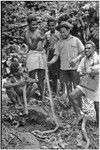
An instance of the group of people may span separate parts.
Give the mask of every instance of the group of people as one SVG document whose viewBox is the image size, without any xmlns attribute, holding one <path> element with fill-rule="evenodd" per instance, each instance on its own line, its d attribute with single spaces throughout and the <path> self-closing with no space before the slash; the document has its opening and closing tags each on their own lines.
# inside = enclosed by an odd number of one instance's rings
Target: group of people
<svg viewBox="0 0 100 150">
<path fill-rule="evenodd" d="M 48 66 L 49 72 L 49 76 L 52 93 L 52 94 L 56 95 L 57 91 L 57 82 L 59 78 L 61 85 L 63 93 L 64 95 L 65 90 L 65 86 L 67 90 L 67 95 L 71 104 L 73 107 L 76 113 L 77 119 L 82 118 L 84 114 L 82 111 L 82 101 L 81 96 L 85 96 L 95 101 L 94 102 L 96 112 L 97 126 L 99 126 L 99 56 L 96 51 L 95 46 L 95 44 L 91 41 L 87 41 L 84 47 L 80 39 L 72 35 L 70 31 L 74 27 L 70 23 L 66 21 L 62 21 L 57 26 L 57 22 L 55 18 L 51 17 L 48 18 L 47 22 L 48 28 L 48 32 L 46 32 L 44 36 L 38 28 L 38 23 L 36 15 L 30 14 L 27 19 L 28 27 L 27 31 L 25 32 L 24 41 L 25 43 L 28 47 L 28 51 L 26 63 L 26 67 L 28 72 L 29 78 L 36 79 L 38 79 L 37 85 L 40 92 L 41 100 L 42 100 L 44 92 L 44 88 L 45 72 L 46 66 Z M 32 89 L 32 85 L 30 86 L 29 86 L 27 81 L 23 81 L 25 82 L 19 82 L 16 84 L 12 84 L 5 83 L 4 86 L 7 90 L 7 91 L 11 90 L 12 86 L 17 92 L 17 96 L 18 94 L 18 90 L 21 94 L 21 90 L 19 90 L 19 87 L 21 87 L 27 83 L 27 95 L 31 95 L 29 94 Z M 11 68 L 13 74 L 16 73 L 14 76 L 18 77 L 21 76 L 18 72 L 19 66 L 16 62 L 13 62 L 10 67 L 10 70 Z M 8 96 L 12 97 L 9 93 L 11 92 L 7 92 Z M 74 91 L 73 89 L 74 86 Z"/>
</svg>

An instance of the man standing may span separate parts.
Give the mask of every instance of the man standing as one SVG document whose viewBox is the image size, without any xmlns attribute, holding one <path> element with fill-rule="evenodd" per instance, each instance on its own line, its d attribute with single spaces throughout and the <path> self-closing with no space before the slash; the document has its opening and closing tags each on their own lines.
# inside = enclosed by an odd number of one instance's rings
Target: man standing
<svg viewBox="0 0 100 150">
<path fill-rule="evenodd" d="M 100 68 L 99 61 L 99 56 L 95 50 L 95 45 L 92 41 L 88 41 L 87 43 L 86 41 L 85 50 L 85 55 L 81 61 L 77 70 L 81 76 L 83 76 L 82 82 L 77 87 L 70 95 L 70 97 L 71 97 L 75 112 L 76 112 L 78 119 L 81 115 L 82 116 L 81 106 L 82 106 L 81 100 L 77 99 L 80 97 L 85 96 L 90 99 L 94 101 L 94 103 L 96 114 L 97 123 L 97 127 L 99 127 L 99 66 Z"/>
<path fill-rule="evenodd" d="M 27 59 L 27 68 L 29 73 L 29 77 L 33 78 L 33 80 L 36 76 L 36 72 L 37 73 L 38 81 L 38 86 L 41 96 L 42 99 L 44 87 L 45 70 L 46 57 L 43 47 L 43 37 L 40 30 L 37 27 L 38 23 L 37 25 L 37 20 L 36 16 L 31 14 L 31 15 L 28 16 L 27 21 L 29 28 L 26 32 L 25 35 L 25 42 L 28 46 L 29 51 Z"/>
<path fill-rule="evenodd" d="M 58 31 L 59 29 L 61 34 L 61 38 L 55 45 L 55 51 L 54 55 L 55 55 L 52 59 L 52 60 L 48 62 L 48 65 L 50 65 L 57 61 L 58 57 L 60 56 L 61 63 L 60 70 L 61 68 L 60 73 L 60 80 L 64 82 L 65 82 L 67 89 L 67 94 L 69 98 L 69 94 L 72 90 L 72 82 L 75 86 L 76 85 L 79 83 L 79 77 L 77 72 L 76 71 L 77 66 L 76 65 L 73 69 L 71 68 L 70 67 L 71 60 L 72 62 L 84 49 L 84 47 L 82 43 L 78 38 L 73 36 L 70 33 L 70 29 L 71 31 L 72 25 L 70 23 L 66 22 L 63 22 L 57 27 Z"/>
<path fill-rule="evenodd" d="M 60 33 L 55 29 L 56 27 L 56 22 L 55 18 L 51 17 L 49 17 L 47 23 L 47 25 L 49 29 L 49 31 L 45 33 L 45 41 L 46 39 L 45 47 L 48 57 L 48 61 L 49 61 L 53 58 L 55 49 L 54 48 L 55 43 L 57 43 L 57 42 L 60 38 Z M 60 61 L 58 58 L 57 63 L 56 61 L 53 65 L 49 66 L 49 76 L 51 81 L 52 79 L 51 84 L 52 91 L 55 95 L 57 91 L 57 79 L 59 78 L 60 66 Z"/>
</svg>

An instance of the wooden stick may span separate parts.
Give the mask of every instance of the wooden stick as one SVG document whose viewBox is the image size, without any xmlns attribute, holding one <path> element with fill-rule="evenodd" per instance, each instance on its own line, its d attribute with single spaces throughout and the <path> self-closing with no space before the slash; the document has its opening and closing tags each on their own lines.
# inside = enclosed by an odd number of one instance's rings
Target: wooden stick
<svg viewBox="0 0 100 150">
<path fill-rule="evenodd" d="M 23 96 L 25 107 L 25 113 L 28 114 L 28 109 L 27 105 L 26 92 L 26 84 L 23 88 Z"/>
<path fill-rule="evenodd" d="M 50 100 L 51 108 L 55 122 L 58 127 L 58 123 L 57 118 L 55 114 L 55 113 L 54 109 L 55 111 L 54 104 L 52 98 L 52 96 L 50 86 L 48 74 L 48 69 L 47 66 L 45 70 L 46 72 L 46 77 L 47 83 L 49 94 Z"/>
<path fill-rule="evenodd" d="M 57 117 L 56 117 L 54 105 L 52 97 L 50 85 L 48 73 L 48 69 L 47 62 L 46 62 L 45 75 L 46 77 L 47 85 L 49 93 L 50 102 L 51 108 L 53 115 L 53 117 L 58 128 L 58 125 L 59 127 L 58 122 Z M 48 62 L 49 51 L 48 49 L 47 55 L 47 59 L 46 59 Z"/>
<path fill-rule="evenodd" d="M 58 130 L 59 126 L 58 120 L 56 116 L 55 111 L 54 105 L 51 92 L 49 79 L 48 72 L 47 61 L 46 63 L 45 73 L 47 84 L 47 85 L 49 93 L 50 103 L 53 116 L 54 120 L 56 124 L 56 126 L 53 130 L 49 130 L 45 131 L 42 132 L 38 130 L 32 131 L 32 133 L 36 135 L 41 138 L 40 133 L 43 137 L 43 133 L 44 134 L 52 133 Z M 48 55 L 47 54 L 47 56 L 48 56 Z M 38 134 L 39 135 L 37 135 L 37 134 Z"/>
</svg>

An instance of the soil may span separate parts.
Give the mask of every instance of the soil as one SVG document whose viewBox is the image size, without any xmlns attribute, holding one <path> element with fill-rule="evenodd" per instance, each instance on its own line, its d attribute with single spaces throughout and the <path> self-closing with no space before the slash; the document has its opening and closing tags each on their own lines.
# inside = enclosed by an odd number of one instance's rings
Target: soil
<svg viewBox="0 0 100 150">
<path fill-rule="evenodd" d="M 3 93 L 2 96 L 2 149 L 84 149 L 86 145 L 86 141 L 82 133 L 81 126 L 81 121 L 74 129 L 75 114 L 73 110 L 73 107 L 65 107 L 65 105 L 60 103 L 59 100 L 62 102 L 61 97 L 55 98 L 56 100 L 54 101 L 55 105 L 56 114 L 63 125 L 62 124 L 62 128 L 59 128 L 56 132 L 48 134 L 40 138 L 37 133 L 37 135 L 32 134 L 32 131 L 37 130 L 43 131 L 50 130 L 55 128 L 55 123 L 51 116 L 51 119 L 50 117 L 50 113 L 52 117 L 52 113 L 50 107 L 49 100 L 45 99 L 44 102 L 45 102 L 45 106 L 44 108 L 44 103 L 42 104 L 41 102 L 37 102 L 38 100 L 33 99 L 29 105 L 31 106 L 31 110 L 30 108 L 27 116 L 24 114 L 22 109 L 17 109 L 12 105 L 8 105 L 9 99 L 5 93 Z M 94 132 L 96 130 L 95 113 L 94 109 L 93 102 L 83 99 L 83 105 L 84 109 L 83 110 L 88 113 L 89 118 L 86 123 L 86 129 L 87 135 L 90 140 L 90 144 L 88 148 L 89 149 L 99 149 L 99 135 L 95 135 Z M 49 113 L 46 113 L 48 112 L 43 109 L 47 107 Z M 32 109 L 32 106 L 34 107 L 37 109 Z M 40 108 L 41 106 L 41 110 L 40 112 Z"/>
</svg>

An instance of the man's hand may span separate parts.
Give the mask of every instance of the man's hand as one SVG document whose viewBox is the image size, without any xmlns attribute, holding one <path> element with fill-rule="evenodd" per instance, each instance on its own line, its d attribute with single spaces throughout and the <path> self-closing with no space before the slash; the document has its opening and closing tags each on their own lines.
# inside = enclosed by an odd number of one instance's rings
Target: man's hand
<svg viewBox="0 0 100 150">
<path fill-rule="evenodd" d="M 26 82 L 29 84 L 32 83 L 37 83 L 38 81 L 38 80 L 30 78 L 27 78 Z"/>
<path fill-rule="evenodd" d="M 39 41 L 37 45 L 37 49 L 38 51 L 42 51 L 43 49 L 43 45 L 42 41 Z"/>
<path fill-rule="evenodd" d="M 50 66 L 50 65 L 55 63 L 57 61 L 58 57 L 58 55 L 54 55 L 54 57 L 48 62 L 47 63 L 48 66 Z"/>
<path fill-rule="evenodd" d="M 79 75 L 82 76 L 89 75 L 89 73 L 85 72 L 79 72 Z"/>
<path fill-rule="evenodd" d="M 71 68 L 75 67 L 75 63 L 76 62 L 72 61 L 69 63 L 69 67 L 73 67 Z"/>
<path fill-rule="evenodd" d="M 90 76 L 94 76 L 99 74 L 99 68 L 95 68 L 95 66 L 94 66 L 89 69 L 91 69 Z M 98 67 L 97 65 L 96 67 Z"/>
<path fill-rule="evenodd" d="M 27 83 L 26 79 L 24 82 L 23 80 L 20 84 L 21 86 L 25 86 Z"/>
<path fill-rule="evenodd" d="M 47 62 L 47 63 L 48 68 L 51 64 L 51 62 Z"/>
</svg>

